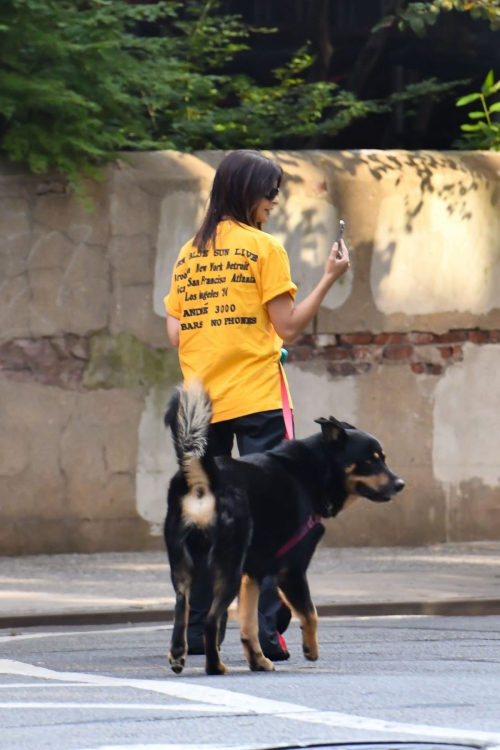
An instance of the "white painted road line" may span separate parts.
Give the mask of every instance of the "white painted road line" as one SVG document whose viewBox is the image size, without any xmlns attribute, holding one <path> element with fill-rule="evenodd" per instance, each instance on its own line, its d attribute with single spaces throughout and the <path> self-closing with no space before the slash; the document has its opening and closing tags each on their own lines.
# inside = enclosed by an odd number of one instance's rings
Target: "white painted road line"
<svg viewBox="0 0 500 750">
<path fill-rule="evenodd" d="M 77 683 L 67 682 L 55 685 L 37 682 L 35 683 L 8 683 L 0 685 L 0 689 L 8 689 L 6 690 L 32 688 L 41 689 L 48 688 L 53 690 L 58 689 L 65 689 L 69 687 L 86 688 L 93 688 L 96 686 Z"/>
<path fill-rule="evenodd" d="M 233 746 L 221 746 L 208 744 L 204 745 L 182 745 L 160 744 L 142 744 L 126 745 L 101 746 L 97 748 L 88 748 L 85 750 L 269 750 L 269 744 L 259 745 L 250 745 L 241 747 Z M 286 750 L 292 746 L 288 744 L 283 746 L 277 745 L 273 745 L 273 750 L 280 750 L 280 746 Z M 299 740 L 296 746 L 307 750 L 308 744 L 302 744 Z M 489 746 L 487 750 L 500 750 L 500 746 Z M 328 746 L 328 740 L 321 744 Z M 319 743 L 314 743 L 314 748 Z"/>
<path fill-rule="evenodd" d="M 500 732 L 490 732 L 424 725 L 420 725 L 377 719 L 331 711 L 323 711 L 292 703 L 268 699 L 219 688 L 185 682 L 174 678 L 166 680 L 156 680 L 117 678 L 84 673 L 60 672 L 20 662 L 0 659 L 0 673 L 63 682 L 77 682 L 90 685 L 122 687 L 148 691 L 177 698 L 236 710 L 242 714 L 271 715 L 279 719 L 290 720 L 341 728 L 371 732 L 380 732 L 398 736 L 402 735 L 437 740 L 468 742 L 485 747 L 500 745 Z"/>
<path fill-rule="evenodd" d="M 259 747 L 251 745 L 241 747 L 233 746 L 222 746 L 209 744 L 201 745 L 185 745 L 155 744 L 153 745 L 140 743 L 142 744 L 126 745 L 101 746 L 98 748 L 85 749 L 88 750 L 194 750 L 221 750 L 259 750 Z M 269 750 L 269 746 L 263 745 L 260 750 Z"/>
<path fill-rule="evenodd" d="M 100 709 L 111 710 L 166 711 L 170 712 L 179 711 L 217 713 L 241 713 L 236 709 L 197 703 L 185 704 L 177 704 L 155 703 L 149 704 L 117 703 L 50 702 L 31 702 L 0 702 L 0 709 L 80 709 Z"/>
<path fill-rule="evenodd" d="M 0 643 L 5 643 L 9 642 L 13 644 L 19 641 L 49 638 L 74 637 L 81 637 L 89 635 L 102 635 L 119 633 L 123 633 L 161 631 L 167 631 L 173 629 L 173 624 L 166 625 L 144 626 L 107 629 L 103 626 L 100 630 L 90 630 L 84 631 L 80 630 L 56 632 L 37 633 L 14 635 L 10 634 L 4 636 L 0 636 Z"/>
</svg>

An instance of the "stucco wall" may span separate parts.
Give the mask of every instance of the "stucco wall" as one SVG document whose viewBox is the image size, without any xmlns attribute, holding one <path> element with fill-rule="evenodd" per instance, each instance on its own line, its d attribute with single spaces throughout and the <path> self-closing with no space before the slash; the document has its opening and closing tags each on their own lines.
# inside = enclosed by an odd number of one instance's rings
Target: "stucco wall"
<svg viewBox="0 0 500 750">
<path fill-rule="evenodd" d="M 391 466 L 406 479 L 407 489 L 395 503 L 381 507 L 361 500 L 329 526 L 327 541 L 333 544 L 419 544 L 447 540 L 500 539 L 500 195 L 500 155 L 480 153 L 290 152 L 273 154 L 285 171 L 281 207 L 267 227 L 287 248 L 301 300 L 317 282 L 341 217 L 347 222 L 346 239 L 351 250 L 352 270 L 331 290 L 311 329 L 291 350 L 287 371 L 294 397 L 298 437 L 314 432 L 314 418 L 331 414 L 375 433 L 383 443 Z M 65 182 L 56 176 L 34 177 L 11 165 L 0 166 L 0 554 L 149 548 L 159 546 L 167 483 L 176 462 L 161 421 L 170 389 L 180 378 L 175 351 L 167 347 L 163 304 L 176 254 L 200 220 L 213 175 L 222 154 L 213 151 L 189 155 L 166 153 L 131 155 L 108 169 L 105 183 L 90 188 L 96 208 L 90 214 L 68 194 Z"/>
</svg>

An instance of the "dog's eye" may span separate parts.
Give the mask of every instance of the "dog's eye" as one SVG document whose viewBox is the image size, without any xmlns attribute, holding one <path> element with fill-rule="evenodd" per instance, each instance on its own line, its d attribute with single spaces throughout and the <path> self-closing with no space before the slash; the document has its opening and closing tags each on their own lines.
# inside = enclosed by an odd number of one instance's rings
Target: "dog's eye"
<svg viewBox="0 0 500 750">
<path fill-rule="evenodd" d="M 372 459 L 367 459 L 367 460 L 360 462 L 356 467 L 355 473 L 361 476 L 364 475 L 370 475 L 375 472 L 375 468 L 376 462 Z"/>
</svg>

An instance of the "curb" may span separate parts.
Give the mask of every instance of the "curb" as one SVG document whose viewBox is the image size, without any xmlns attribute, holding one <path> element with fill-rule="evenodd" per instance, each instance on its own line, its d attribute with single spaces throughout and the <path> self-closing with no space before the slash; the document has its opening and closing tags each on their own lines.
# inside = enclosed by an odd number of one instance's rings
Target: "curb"
<svg viewBox="0 0 500 750">
<path fill-rule="evenodd" d="M 412 602 L 375 602 L 344 604 L 326 604 L 317 606 L 317 613 L 319 617 L 364 616 L 376 617 L 393 616 L 483 616 L 500 615 L 500 599 L 467 599 L 457 600 L 416 601 Z"/>
<path fill-rule="evenodd" d="M 321 604 L 317 606 L 318 617 L 376 617 L 399 616 L 485 616 L 500 615 L 500 599 L 465 599 L 463 600 L 451 600 L 400 602 L 377 602 L 334 604 Z M 13 614 L 0 617 L 0 629 L 55 626 L 74 626 L 97 625 L 128 624 L 146 622 L 159 622 L 168 623 L 173 622 L 174 609 L 150 609 L 148 610 L 121 610 L 98 612 L 51 613 L 17 616 Z M 236 621 L 235 614 L 229 618 Z"/>
</svg>

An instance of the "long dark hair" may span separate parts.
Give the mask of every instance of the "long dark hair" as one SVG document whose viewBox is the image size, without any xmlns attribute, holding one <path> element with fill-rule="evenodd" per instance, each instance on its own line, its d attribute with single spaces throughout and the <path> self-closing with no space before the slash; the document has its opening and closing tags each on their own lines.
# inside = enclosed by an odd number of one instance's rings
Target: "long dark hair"
<svg viewBox="0 0 500 750">
<path fill-rule="evenodd" d="M 217 169 L 212 186 L 207 213 L 192 243 L 198 248 L 205 248 L 214 243 L 218 224 L 224 218 L 232 219 L 238 222 L 259 228 L 254 218 L 260 200 L 275 187 L 279 187 L 283 172 L 279 165 L 256 150 L 236 150 L 224 158 Z"/>
</svg>

